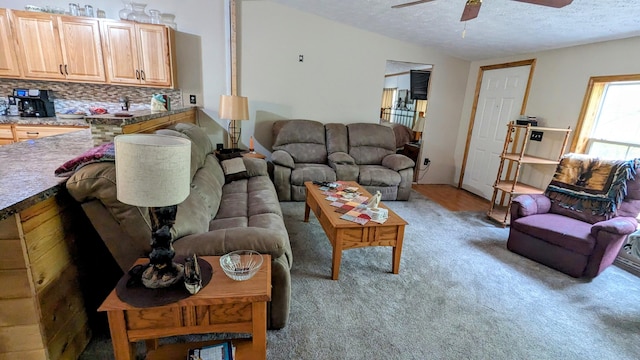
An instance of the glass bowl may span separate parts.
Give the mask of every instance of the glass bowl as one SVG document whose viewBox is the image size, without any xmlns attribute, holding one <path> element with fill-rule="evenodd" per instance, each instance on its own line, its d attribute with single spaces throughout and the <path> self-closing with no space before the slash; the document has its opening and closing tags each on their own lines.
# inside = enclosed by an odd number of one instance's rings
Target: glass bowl
<svg viewBox="0 0 640 360">
<path fill-rule="evenodd" d="M 238 281 L 242 281 L 250 279 L 257 273 L 263 262 L 263 258 L 261 254 L 252 250 L 237 250 L 239 251 L 234 251 L 222 256 L 220 259 L 220 265 L 227 276 L 232 279 Z"/>
</svg>

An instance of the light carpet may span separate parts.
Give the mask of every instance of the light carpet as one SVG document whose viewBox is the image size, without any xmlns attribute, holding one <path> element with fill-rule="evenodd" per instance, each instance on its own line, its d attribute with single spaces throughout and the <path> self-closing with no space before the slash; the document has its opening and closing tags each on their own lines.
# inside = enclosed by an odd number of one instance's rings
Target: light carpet
<svg viewBox="0 0 640 360">
<path fill-rule="evenodd" d="M 309 223 L 303 223 L 304 203 L 281 203 L 293 251 L 292 299 L 289 323 L 284 329 L 268 332 L 268 359 L 584 359 L 640 359 L 640 278 L 613 265 L 592 281 L 575 279 L 508 251 L 505 246 L 509 230 L 497 226 L 481 212 L 451 212 L 412 190 L 410 202 L 384 202 L 407 221 L 399 275 L 391 274 L 391 247 L 344 250 L 339 281 L 331 280 L 331 246 L 313 214 Z M 83 355 L 83 359 L 107 359 L 112 355 L 108 338 L 97 334 Z"/>
</svg>

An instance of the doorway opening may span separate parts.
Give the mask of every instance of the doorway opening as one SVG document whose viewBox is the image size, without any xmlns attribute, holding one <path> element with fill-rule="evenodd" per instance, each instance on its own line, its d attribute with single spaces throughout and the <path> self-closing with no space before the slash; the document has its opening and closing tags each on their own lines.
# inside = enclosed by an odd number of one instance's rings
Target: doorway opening
<svg viewBox="0 0 640 360">
<path fill-rule="evenodd" d="M 429 82 L 432 69 L 432 65 L 399 61 L 387 60 L 380 109 L 380 124 L 391 127 L 394 131 L 396 142 L 396 152 L 406 155 L 416 163 L 414 170 L 414 182 L 418 182 L 420 170 L 425 170 L 428 166 L 422 168 L 418 161 L 421 151 L 421 137 L 424 130 L 427 109 Z"/>
</svg>

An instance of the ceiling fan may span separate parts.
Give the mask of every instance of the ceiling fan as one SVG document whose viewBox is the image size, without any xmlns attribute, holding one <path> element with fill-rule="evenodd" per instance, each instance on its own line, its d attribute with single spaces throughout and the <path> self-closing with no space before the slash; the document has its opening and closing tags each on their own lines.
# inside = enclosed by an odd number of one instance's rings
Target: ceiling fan
<svg viewBox="0 0 640 360">
<path fill-rule="evenodd" d="M 477 17 L 480 10 L 482 4 L 482 0 L 467 0 L 460 21 L 465 21 L 473 19 Z M 572 3 L 572 0 L 513 0 L 515 1 L 557 8 L 561 8 L 568 5 Z M 390 8 L 401 8 L 420 4 L 430 2 L 435 0 L 421 0 L 395 5 Z"/>
</svg>

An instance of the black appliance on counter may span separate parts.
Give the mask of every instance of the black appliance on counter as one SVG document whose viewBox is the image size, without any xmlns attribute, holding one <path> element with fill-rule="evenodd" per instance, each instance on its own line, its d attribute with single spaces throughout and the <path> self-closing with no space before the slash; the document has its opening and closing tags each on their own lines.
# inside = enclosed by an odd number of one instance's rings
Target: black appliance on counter
<svg viewBox="0 0 640 360">
<path fill-rule="evenodd" d="M 27 89 L 13 89 L 13 96 L 18 103 L 19 115 L 25 117 L 54 117 L 55 113 L 54 102 L 50 99 L 51 91 L 49 90 Z"/>
</svg>

